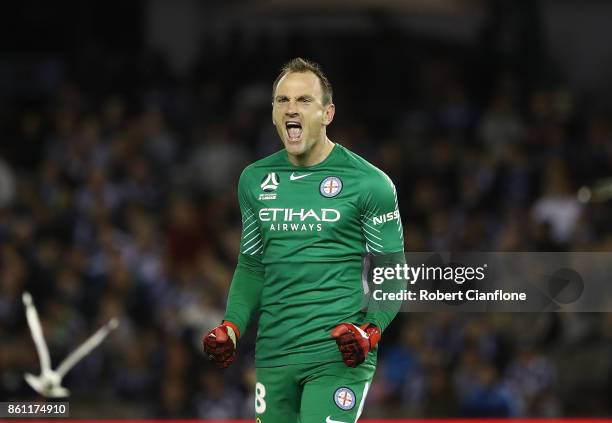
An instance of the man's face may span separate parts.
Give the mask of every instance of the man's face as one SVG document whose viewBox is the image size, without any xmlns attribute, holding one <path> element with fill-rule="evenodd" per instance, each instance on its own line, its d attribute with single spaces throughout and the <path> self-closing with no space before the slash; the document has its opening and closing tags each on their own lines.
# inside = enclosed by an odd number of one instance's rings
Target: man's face
<svg viewBox="0 0 612 423">
<path fill-rule="evenodd" d="M 282 141 L 288 153 L 293 156 L 304 157 L 308 155 L 317 144 L 325 140 L 325 127 L 332 121 L 334 109 L 333 104 L 323 105 L 322 96 L 322 89 L 318 78 L 312 71 L 304 73 L 290 73 L 281 78 L 276 88 L 273 101 L 273 122 Z"/>
</svg>

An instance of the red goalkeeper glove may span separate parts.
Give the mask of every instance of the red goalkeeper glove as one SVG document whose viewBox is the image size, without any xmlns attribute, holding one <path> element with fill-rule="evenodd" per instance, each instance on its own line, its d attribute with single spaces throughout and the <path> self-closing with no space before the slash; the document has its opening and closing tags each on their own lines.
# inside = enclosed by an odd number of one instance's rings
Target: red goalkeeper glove
<svg viewBox="0 0 612 423">
<path fill-rule="evenodd" d="M 204 352 L 210 360 L 214 362 L 219 368 L 227 368 L 234 360 L 237 354 L 236 347 L 236 342 L 240 335 L 239 330 L 235 324 L 225 320 L 221 325 L 217 326 L 204 336 L 202 341 Z"/>
<path fill-rule="evenodd" d="M 330 335 L 335 339 L 342 356 L 343 360 L 348 367 L 355 367 L 364 362 L 370 350 L 374 348 L 380 340 L 381 334 L 380 329 L 370 323 L 366 323 L 358 327 L 349 323 L 341 323 L 334 328 Z"/>
</svg>

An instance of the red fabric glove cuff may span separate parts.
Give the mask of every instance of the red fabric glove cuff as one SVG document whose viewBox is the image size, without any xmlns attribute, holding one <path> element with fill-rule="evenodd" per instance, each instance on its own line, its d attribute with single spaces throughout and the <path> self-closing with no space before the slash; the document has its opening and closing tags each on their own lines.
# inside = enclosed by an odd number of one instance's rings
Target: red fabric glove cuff
<svg viewBox="0 0 612 423">
<path fill-rule="evenodd" d="M 381 338 L 381 333 L 379 328 L 371 323 L 368 322 L 361 325 L 360 328 L 368 335 L 370 344 L 370 349 L 373 349 L 377 345 Z"/>
<path fill-rule="evenodd" d="M 236 339 L 239 339 L 240 337 L 240 332 L 238 328 L 233 322 L 225 320 L 225 321 L 221 322 L 225 325 L 231 327 L 234 331 L 236 335 Z"/>
</svg>

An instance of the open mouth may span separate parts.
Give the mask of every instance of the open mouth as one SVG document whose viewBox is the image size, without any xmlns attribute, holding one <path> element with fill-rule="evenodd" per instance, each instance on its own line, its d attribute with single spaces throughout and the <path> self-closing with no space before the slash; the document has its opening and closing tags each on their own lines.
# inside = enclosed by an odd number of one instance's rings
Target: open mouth
<svg viewBox="0 0 612 423">
<path fill-rule="evenodd" d="M 288 139 L 295 142 L 300 140 L 302 135 L 302 127 L 300 123 L 298 122 L 294 122 L 288 121 L 290 122 L 286 122 L 286 128 L 288 136 Z"/>
</svg>

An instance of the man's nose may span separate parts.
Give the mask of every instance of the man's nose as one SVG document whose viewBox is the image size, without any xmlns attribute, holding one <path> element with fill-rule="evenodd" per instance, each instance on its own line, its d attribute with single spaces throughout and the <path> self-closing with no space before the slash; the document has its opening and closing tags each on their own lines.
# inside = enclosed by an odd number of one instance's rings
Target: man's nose
<svg viewBox="0 0 612 423">
<path fill-rule="evenodd" d="M 288 104 L 286 112 L 287 115 L 293 115 L 297 114 L 297 103 L 293 101 L 289 101 Z"/>
</svg>

